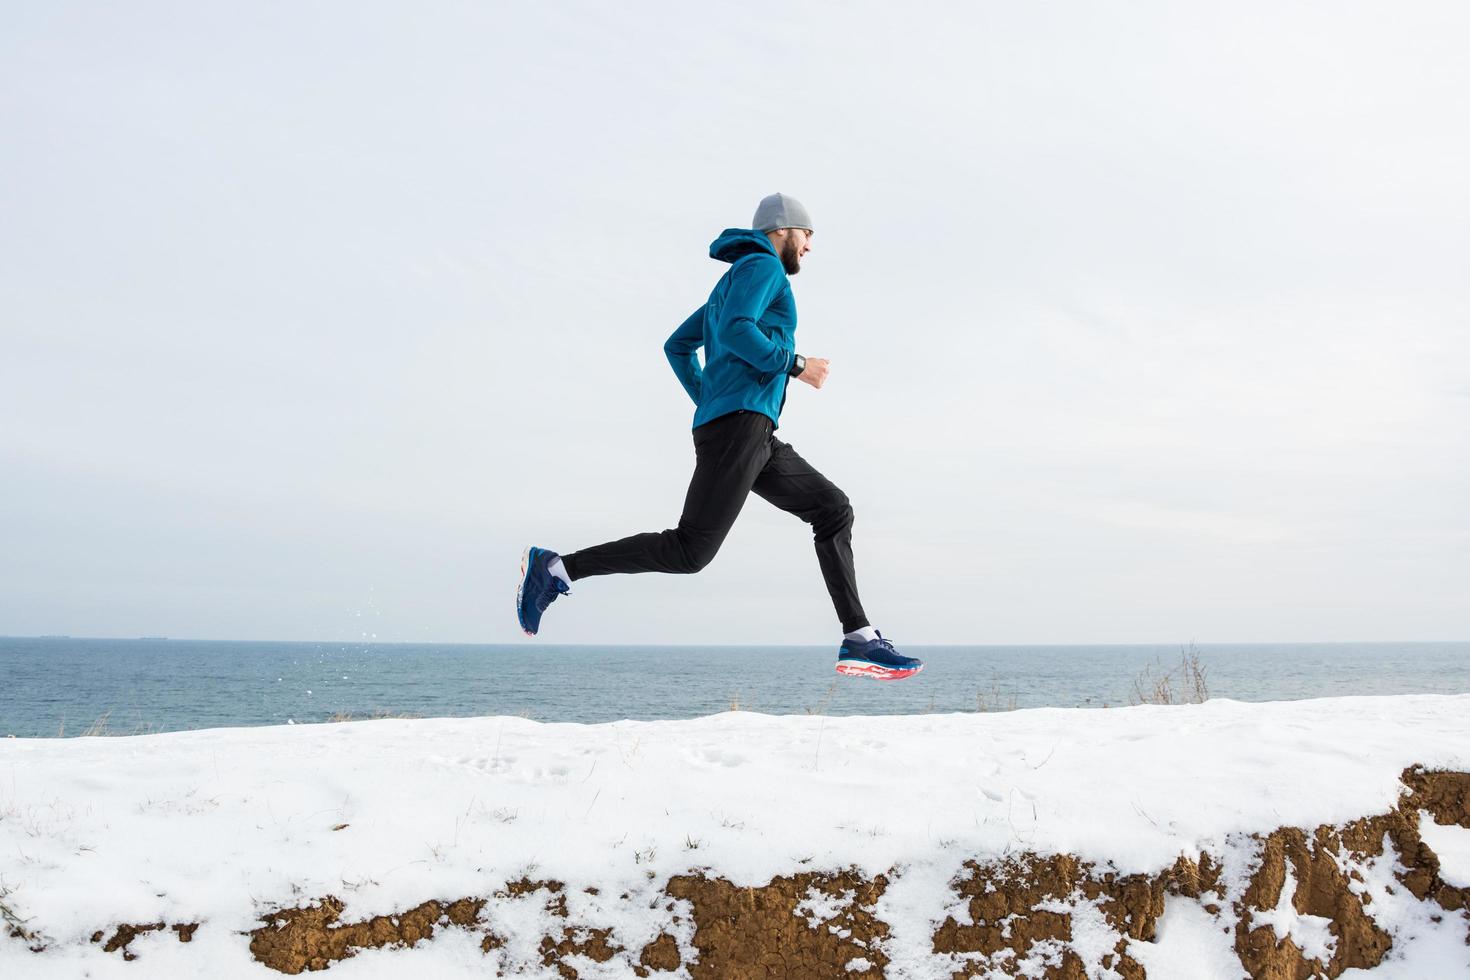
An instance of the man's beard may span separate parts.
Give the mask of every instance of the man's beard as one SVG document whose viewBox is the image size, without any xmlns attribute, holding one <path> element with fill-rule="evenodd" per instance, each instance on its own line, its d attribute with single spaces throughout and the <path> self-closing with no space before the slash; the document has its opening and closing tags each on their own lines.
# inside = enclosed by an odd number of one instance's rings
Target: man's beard
<svg viewBox="0 0 1470 980">
<path fill-rule="evenodd" d="M 785 272 L 789 276 L 799 273 L 800 269 L 800 255 L 794 238 L 788 238 L 783 245 L 780 256 Z"/>
</svg>

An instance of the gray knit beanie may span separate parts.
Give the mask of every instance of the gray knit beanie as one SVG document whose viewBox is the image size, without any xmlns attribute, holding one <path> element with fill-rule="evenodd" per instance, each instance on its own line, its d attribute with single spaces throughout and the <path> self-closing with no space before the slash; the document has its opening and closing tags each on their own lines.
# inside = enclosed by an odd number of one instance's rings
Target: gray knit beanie
<svg viewBox="0 0 1470 980">
<path fill-rule="evenodd" d="M 756 210 L 752 225 L 755 230 L 766 232 L 783 228 L 798 228 L 812 231 L 812 225 L 807 210 L 799 201 L 787 195 L 776 193 L 762 199 Z"/>
</svg>

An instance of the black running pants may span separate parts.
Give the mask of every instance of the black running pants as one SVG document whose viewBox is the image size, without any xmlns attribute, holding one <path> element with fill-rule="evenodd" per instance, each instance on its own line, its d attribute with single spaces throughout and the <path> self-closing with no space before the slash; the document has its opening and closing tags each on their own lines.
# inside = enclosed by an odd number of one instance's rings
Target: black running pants
<svg viewBox="0 0 1470 980">
<path fill-rule="evenodd" d="M 844 632 L 852 632 L 869 624 L 858 597 L 851 544 L 853 513 L 847 496 L 775 435 L 772 420 L 760 413 L 739 410 L 693 429 L 696 463 L 677 528 L 639 534 L 562 556 L 571 580 L 599 575 L 643 572 L 696 573 L 715 557 L 751 491 L 812 526 L 819 565 Z"/>
</svg>

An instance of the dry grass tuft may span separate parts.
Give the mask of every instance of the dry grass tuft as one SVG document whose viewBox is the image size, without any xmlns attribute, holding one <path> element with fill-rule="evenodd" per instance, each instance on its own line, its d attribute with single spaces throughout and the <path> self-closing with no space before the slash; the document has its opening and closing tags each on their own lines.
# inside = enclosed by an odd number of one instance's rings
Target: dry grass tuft
<svg viewBox="0 0 1470 980">
<path fill-rule="evenodd" d="M 1002 692 L 996 680 L 992 679 L 989 691 L 976 689 L 976 712 L 983 713 L 1009 711 L 1015 711 L 1018 706 L 1017 698 L 1014 692 L 1008 693 Z"/>
<path fill-rule="evenodd" d="M 131 731 L 115 730 L 111 724 L 111 710 L 104 712 L 98 717 L 76 737 L 118 737 L 132 735 L 152 734 L 158 730 L 155 726 L 142 722 L 141 716 Z M 65 718 L 61 719 L 56 737 L 61 738 L 66 737 L 66 725 Z"/>
<path fill-rule="evenodd" d="M 12 894 L 13 889 L 0 885 L 0 922 L 4 923 L 6 932 L 12 937 L 20 939 L 28 944 L 28 948 L 33 952 L 42 952 L 46 948 L 47 938 L 38 932 L 27 928 L 26 923 L 31 920 L 22 917 L 9 906 L 4 900 Z"/>
<path fill-rule="evenodd" d="M 339 711 L 331 715 L 326 719 L 326 723 L 337 723 L 364 720 L 403 719 L 414 719 L 422 717 L 416 713 L 398 712 L 393 712 L 386 709 L 377 709 L 365 715 L 358 715 L 345 711 Z"/>
<path fill-rule="evenodd" d="M 838 690 L 840 680 L 834 679 L 830 684 L 822 699 L 814 706 L 808 706 L 804 709 L 807 715 L 814 715 L 825 716 L 828 708 Z"/>
<path fill-rule="evenodd" d="M 1203 703 L 1209 699 L 1207 672 L 1196 647 L 1192 644 L 1181 650 L 1180 664 L 1166 671 L 1159 662 L 1145 668 L 1133 682 L 1130 704 L 1145 704 L 1165 705 L 1193 703 Z"/>
</svg>

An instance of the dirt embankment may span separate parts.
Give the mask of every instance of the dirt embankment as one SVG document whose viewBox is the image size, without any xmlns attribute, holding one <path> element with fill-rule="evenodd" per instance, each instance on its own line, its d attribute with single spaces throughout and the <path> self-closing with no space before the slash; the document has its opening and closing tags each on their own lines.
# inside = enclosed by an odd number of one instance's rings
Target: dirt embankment
<svg viewBox="0 0 1470 980">
<path fill-rule="evenodd" d="M 1372 968 L 1383 960 L 1394 940 L 1373 918 L 1374 893 L 1366 877 L 1394 858 L 1390 885 L 1469 923 L 1470 889 L 1453 887 L 1440 878 L 1439 860 L 1418 834 L 1421 809 L 1441 824 L 1470 828 L 1470 773 L 1430 772 L 1413 767 L 1402 774 L 1406 790 L 1396 809 L 1342 826 L 1283 828 L 1250 840 L 1249 872 L 1231 884 L 1218 855 L 1182 856 L 1162 874 L 1121 876 L 1068 855 L 1026 855 L 1001 861 L 968 861 L 933 907 L 952 910 L 931 936 L 932 952 L 952 963 L 954 980 L 1030 970 L 1053 980 L 1086 980 L 1089 965 L 1113 971 L 1126 980 L 1145 979 L 1147 971 L 1128 953 L 1131 943 L 1153 941 L 1167 895 L 1197 901 L 1232 939 L 1243 968 L 1255 980 L 1333 979 L 1349 968 Z M 329 895 L 308 906 L 274 911 L 250 934 L 250 954 L 267 966 L 288 975 L 324 969 L 362 949 L 412 945 L 446 928 L 473 931 L 486 958 L 502 956 L 513 944 L 570 980 L 578 977 L 578 964 L 618 961 L 639 978 L 667 975 L 684 967 L 695 980 L 830 980 L 885 976 L 890 928 L 876 910 L 891 881 L 883 875 L 869 880 L 850 872 L 808 872 L 775 879 L 762 888 L 740 887 L 720 878 L 681 876 L 669 880 L 655 904 L 671 927 L 636 950 L 619 946 L 611 929 L 576 920 L 570 911 L 566 884 L 522 879 L 491 896 L 427 902 L 394 915 L 343 922 L 344 902 Z M 556 929 L 540 937 L 512 936 L 496 912 L 510 902 L 540 902 Z M 1330 941 L 1299 945 L 1274 924 L 1290 913 L 1324 923 Z M 138 932 L 166 928 L 163 923 L 115 926 L 105 948 L 131 957 L 128 944 Z M 174 924 L 182 942 L 190 939 L 196 924 Z M 1087 917 L 1087 950 L 1080 942 L 1080 917 Z M 1097 935 L 1107 936 L 1112 948 L 1097 952 Z M 625 894 L 619 901 L 648 902 Z"/>
</svg>

